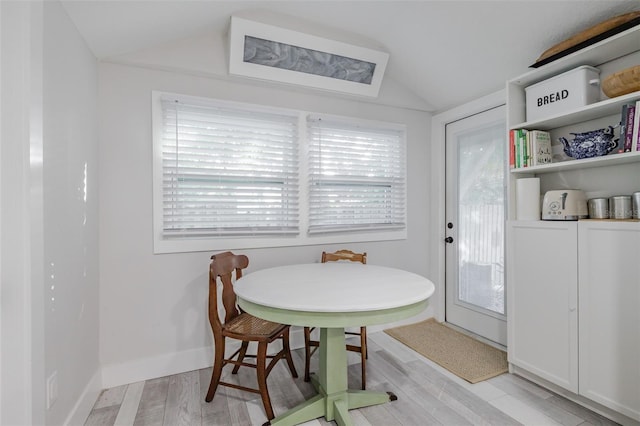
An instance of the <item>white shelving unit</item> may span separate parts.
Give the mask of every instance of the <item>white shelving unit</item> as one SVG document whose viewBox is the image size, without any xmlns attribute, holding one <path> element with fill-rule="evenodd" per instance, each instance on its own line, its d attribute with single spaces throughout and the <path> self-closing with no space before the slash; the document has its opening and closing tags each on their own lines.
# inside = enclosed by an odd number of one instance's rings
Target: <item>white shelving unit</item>
<svg viewBox="0 0 640 426">
<path fill-rule="evenodd" d="M 507 270 L 508 336 L 508 353 L 511 370 L 558 392 L 623 424 L 640 424 L 640 330 L 636 306 L 630 307 L 629 300 L 640 301 L 640 269 L 636 260 L 640 243 L 640 221 L 590 221 L 568 222 L 516 220 L 515 183 L 518 178 L 539 176 L 542 192 L 553 189 L 583 189 L 588 196 L 606 197 L 640 191 L 640 151 L 586 159 L 562 161 L 533 167 L 511 169 L 508 178 Z M 640 91 L 610 99 L 603 95 L 599 102 L 539 120 L 526 121 L 524 88 L 582 65 L 594 66 L 601 70 L 601 77 L 632 65 L 640 64 L 640 26 L 636 26 L 507 82 L 507 130 L 523 128 L 551 131 L 552 138 L 618 124 L 622 105 L 640 99 Z M 625 338 L 617 340 L 608 336 L 619 336 L 619 329 L 624 329 Z M 616 323 L 621 317 L 631 320 Z M 609 250 L 607 257 L 597 261 Z"/>
<path fill-rule="evenodd" d="M 634 27 L 565 57 L 513 79 L 507 82 L 507 126 L 509 130 L 522 128 L 552 131 L 556 129 L 609 116 L 619 115 L 623 104 L 638 101 L 640 97 L 640 91 L 609 99 L 605 98 L 599 102 L 564 112 L 563 114 L 548 117 L 540 120 L 526 121 L 525 92 L 526 87 L 582 65 L 601 67 L 605 64 L 611 63 L 627 55 L 638 54 L 636 63 L 640 63 L 640 29 Z M 582 169 L 640 162 L 640 154 L 636 152 L 613 154 L 596 158 L 564 161 L 541 166 L 512 169 L 510 174 L 533 174 Z M 618 122 L 611 122 L 615 126 Z"/>
</svg>

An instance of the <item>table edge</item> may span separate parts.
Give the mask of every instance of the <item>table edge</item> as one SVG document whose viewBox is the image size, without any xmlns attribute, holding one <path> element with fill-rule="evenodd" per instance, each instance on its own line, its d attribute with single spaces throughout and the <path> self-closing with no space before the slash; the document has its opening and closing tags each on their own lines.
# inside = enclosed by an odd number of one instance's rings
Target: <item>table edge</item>
<svg viewBox="0 0 640 426">
<path fill-rule="evenodd" d="M 407 305 L 390 308 L 365 311 L 331 312 L 291 310 L 261 305 L 238 297 L 237 302 L 242 309 L 254 316 L 271 321 L 289 325 L 328 328 L 338 328 L 384 324 L 408 318 L 423 312 L 428 307 L 429 298 Z"/>
</svg>

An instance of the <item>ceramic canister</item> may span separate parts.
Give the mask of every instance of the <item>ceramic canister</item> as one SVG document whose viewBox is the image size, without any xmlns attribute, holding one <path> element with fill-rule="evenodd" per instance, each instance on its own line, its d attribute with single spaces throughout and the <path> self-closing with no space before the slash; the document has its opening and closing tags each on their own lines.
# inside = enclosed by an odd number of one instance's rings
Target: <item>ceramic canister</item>
<svg viewBox="0 0 640 426">
<path fill-rule="evenodd" d="M 610 218 L 615 219 L 630 219 L 632 215 L 631 196 L 625 195 L 621 195 L 617 196 L 609 197 L 609 214 Z"/>
<path fill-rule="evenodd" d="M 632 212 L 633 218 L 638 219 L 640 219 L 640 191 L 632 193 Z"/>
<path fill-rule="evenodd" d="M 608 199 L 606 198 L 594 198 L 588 200 L 588 210 L 589 218 L 596 219 L 605 219 L 609 218 L 609 214 Z"/>
</svg>

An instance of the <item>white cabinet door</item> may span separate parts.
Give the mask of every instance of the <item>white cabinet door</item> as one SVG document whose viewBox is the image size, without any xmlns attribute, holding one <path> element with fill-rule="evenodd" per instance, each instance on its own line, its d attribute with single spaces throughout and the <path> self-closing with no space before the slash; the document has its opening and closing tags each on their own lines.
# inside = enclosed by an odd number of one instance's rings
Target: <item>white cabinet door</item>
<svg viewBox="0 0 640 426">
<path fill-rule="evenodd" d="M 509 221 L 508 226 L 507 278 L 508 316 L 508 361 L 572 392 L 578 392 L 577 317 L 577 222 Z"/>
<path fill-rule="evenodd" d="M 579 352 L 579 394 L 637 420 L 640 420 L 640 222 L 584 221 L 579 226 Z"/>
</svg>

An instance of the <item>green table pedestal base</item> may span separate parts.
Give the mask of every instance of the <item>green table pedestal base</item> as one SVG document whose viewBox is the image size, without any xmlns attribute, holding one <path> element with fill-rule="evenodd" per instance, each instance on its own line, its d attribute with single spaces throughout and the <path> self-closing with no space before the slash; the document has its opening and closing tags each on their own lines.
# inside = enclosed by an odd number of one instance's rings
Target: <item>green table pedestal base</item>
<svg viewBox="0 0 640 426">
<path fill-rule="evenodd" d="M 273 426 L 284 426 L 295 425 L 324 416 L 327 421 L 335 420 L 338 425 L 354 425 L 348 411 L 353 409 L 385 403 L 391 400 L 395 400 L 395 396 L 387 393 L 362 390 L 349 390 L 347 384 L 347 364 L 344 328 L 322 328 L 320 333 L 319 364 L 319 373 L 312 377 L 312 383 L 318 392 L 316 396 L 267 423 Z"/>
</svg>

